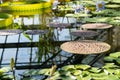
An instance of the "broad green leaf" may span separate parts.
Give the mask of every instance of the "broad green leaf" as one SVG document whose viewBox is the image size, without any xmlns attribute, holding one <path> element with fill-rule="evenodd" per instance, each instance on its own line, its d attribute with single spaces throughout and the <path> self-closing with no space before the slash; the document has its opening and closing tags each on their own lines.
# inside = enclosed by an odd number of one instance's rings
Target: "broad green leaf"
<svg viewBox="0 0 120 80">
<path fill-rule="evenodd" d="M 0 72 L 5 72 L 3 73 L 11 71 L 11 68 L 9 67 L 2 67 L 1 69 L 0 67 Z"/>
<path fill-rule="evenodd" d="M 117 59 L 115 57 L 107 56 L 105 58 L 104 56 L 104 61 L 111 62 L 115 59 Z"/>
<path fill-rule="evenodd" d="M 76 70 L 77 69 L 80 69 L 85 70 L 90 68 L 92 66 L 81 64 L 77 64 L 79 65 L 75 65 Z"/>
<path fill-rule="evenodd" d="M 116 60 L 117 64 L 119 64 L 120 66 L 120 58 L 117 58 Z"/>
<path fill-rule="evenodd" d="M 91 72 L 94 73 L 98 73 L 102 70 L 96 67 L 91 67 L 92 68 L 88 70 Z"/>
<path fill-rule="evenodd" d="M 76 80 L 68 76 L 61 76 L 56 80 Z"/>
<path fill-rule="evenodd" d="M 66 75 L 71 73 L 68 71 L 62 70 L 60 70 L 58 71 L 60 75 Z"/>
<path fill-rule="evenodd" d="M 34 70 L 25 71 L 23 74 L 24 76 L 37 75 L 43 74 L 44 75 L 49 75 L 50 71 L 50 69 L 46 69 L 36 70 L 32 69 Z"/>
<path fill-rule="evenodd" d="M 112 0 L 113 3 L 117 3 L 120 4 L 120 0 Z"/>
<path fill-rule="evenodd" d="M 80 70 L 74 70 L 70 72 L 72 73 L 72 74 L 76 76 L 81 74 L 83 72 Z"/>
<path fill-rule="evenodd" d="M 95 74 L 97 73 L 93 73 L 91 74 L 90 74 L 93 80 L 106 80 L 104 79 L 108 78 L 106 74 L 105 73 L 101 73 Z"/>
<path fill-rule="evenodd" d="M 40 69 L 38 73 L 40 74 L 49 75 L 50 73 L 50 69 L 41 69 L 41 71 Z"/>
<path fill-rule="evenodd" d="M 120 69 L 116 69 L 114 73 L 115 75 L 119 75 L 120 78 Z"/>
<path fill-rule="evenodd" d="M 114 69 L 105 69 L 107 70 L 109 74 L 111 74 L 115 73 L 116 70 Z"/>
<path fill-rule="evenodd" d="M 62 67 L 62 70 L 66 70 L 67 71 L 68 70 L 75 69 L 74 65 L 69 65 Z"/>
<path fill-rule="evenodd" d="M 87 76 L 82 78 L 82 80 L 91 80 L 93 78 L 89 75 Z"/>
<path fill-rule="evenodd" d="M 120 52 L 114 52 L 116 53 L 111 53 L 110 56 L 113 57 L 117 58 L 120 57 Z"/>
<path fill-rule="evenodd" d="M 112 74 L 107 77 L 109 78 L 104 80 L 120 80 L 120 78 L 116 75 L 115 75 Z"/>
<path fill-rule="evenodd" d="M 82 80 L 83 78 L 79 75 L 76 76 L 77 80 Z"/>
<path fill-rule="evenodd" d="M 13 75 L 4 75 L 2 78 L 5 80 L 12 80 L 13 79 Z"/>
<path fill-rule="evenodd" d="M 102 67 L 105 68 L 117 68 L 118 66 L 113 63 L 107 63 Z"/>
<path fill-rule="evenodd" d="M 25 76 L 36 75 L 38 74 L 36 74 L 37 70 L 28 70 L 30 71 L 26 71 L 22 74 Z"/>
<path fill-rule="evenodd" d="M 89 75 L 91 73 L 87 71 L 83 71 L 82 73 L 82 77 L 85 77 Z"/>
</svg>

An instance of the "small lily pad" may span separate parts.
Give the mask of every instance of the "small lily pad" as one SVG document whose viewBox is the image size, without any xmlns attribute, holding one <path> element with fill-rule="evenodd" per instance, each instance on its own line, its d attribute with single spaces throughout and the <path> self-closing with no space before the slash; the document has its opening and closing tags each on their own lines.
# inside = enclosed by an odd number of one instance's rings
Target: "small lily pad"
<svg viewBox="0 0 120 80">
<path fill-rule="evenodd" d="M 109 78 L 104 80 L 120 80 L 120 78 L 116 75 L 115 75 L 112 74 L 107 77 Z"/>
<path fill-rule="evenodd" d="M 94 73 L 98 73 L 102 70 L 96 67 L 92 67 L 89 71 Z"/>
<path fill-rule="evenodd" d="M 120 57 L 120 52 L 114 52 L 116 53 L 111 53 L 110 56 L 113 57 L 117 58 Z"/>
<path fill-rule="evenodd" d="M 92 78 L 89 74 L 88 76 L 82 78 L 81 80 L 92 80 Z"/>
<path fill-rule="evenodd" d="M 119 64 L 120 66 L 120 58 L 117 58 L 116 60 L 117 64 Z"/>
<path fill-rule="evenodd" d="M 67 70 L 75 69 L 74 65 L 69 65 L 62 67 L 62 71 L 63 70 L 69 71 Z"/>
<path fill-rule="evenodd" d="M 73 70 L 71 73 L 76 76 L 81 74 L 83 72 L 80 70 Z"/>
<path fill-rule="evenodd" d="M 104 56 L 104 61 L 109 62 L 113 62 L 113 60 L 117 59 L 115 57 L 107 56 L 105 58 Z"/>
<path fill-rule="evenodd" d="M 85 70 L 91 67 L 92 66 L 81 64 L 77 64 L 79 65 L 75 65 L 76 70 L 77 69 L 80 69 Z"/>
<path fill-rule="evenodd" d="M 120 67 L 114 64 L 116 63 L 106 63 L 104 67 L 103 65 L 103 68 L 115 68 Z"/>
<path fill-rule="evenodd" d="M 104 79 L 108 78 L 106 74 L 104 73 L 93 74 L 95 73 L 91 74 L 90 74 L 93 80 L 106 80 Z"/>
</svg>

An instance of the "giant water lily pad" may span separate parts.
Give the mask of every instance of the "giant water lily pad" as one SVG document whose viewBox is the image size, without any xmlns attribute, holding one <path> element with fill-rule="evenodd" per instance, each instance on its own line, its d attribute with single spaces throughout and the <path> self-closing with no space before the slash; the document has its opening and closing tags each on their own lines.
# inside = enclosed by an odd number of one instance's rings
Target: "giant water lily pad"
<svg viewBox="0 0 120 80">
<path fill-rule="evenodd" d="M 36 3 L 32 4 L 24 2 L 5 2 L 7 3 L 0 4 L 1 10 L 4 11 L 16 12 L 17 11 L 24 11 L 22 12 L 28 11 L 41 10 L 41 12 L 43 12 L 47 10 L 51 10 L 51 3 L 49 2 L 44 2 Z"/>
</svg>

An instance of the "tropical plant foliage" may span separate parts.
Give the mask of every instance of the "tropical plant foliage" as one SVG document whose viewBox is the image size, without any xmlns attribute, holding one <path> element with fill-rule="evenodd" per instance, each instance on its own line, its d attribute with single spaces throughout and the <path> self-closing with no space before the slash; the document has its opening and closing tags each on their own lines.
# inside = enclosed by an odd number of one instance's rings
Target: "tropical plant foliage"
<svg viewBox="0 0 120 80">
<path fill-rule="evenodd" d="M 36 80 L 38 79 L 34 77 L 37 75 L 37 76 L 44 75 L 44 80 L 120 80 L 120 65 L 119 67 L 120 62 L 119 58 L 120 56 L 120 52 L 114 52 L 116 53 L 112 53 L 108 56 L 106 56 L 104 60 L 107 61 L 104 66 L 99 68 L 97 67 L 92 67 L 88 65 L 83 64 L 69 65 L 64 66 L 60 69 L 54 72 L 52 76 L 51 77 L 50 72 L 52 68 L 50 69 L 49 67 L 48 69 L 34 70 L 27 71 L 22 75 L 27 76 L 31 75 L 33 77 L 29 77 L 29 79 L 33 79 L 34 78 Z M 28 78 L 23 78 L 23 80 L 26 79 Z M 114 64 L 114 60 L 116 61 Z M 117 61 L 117 65 L 116 63 Z"/>
</svg>

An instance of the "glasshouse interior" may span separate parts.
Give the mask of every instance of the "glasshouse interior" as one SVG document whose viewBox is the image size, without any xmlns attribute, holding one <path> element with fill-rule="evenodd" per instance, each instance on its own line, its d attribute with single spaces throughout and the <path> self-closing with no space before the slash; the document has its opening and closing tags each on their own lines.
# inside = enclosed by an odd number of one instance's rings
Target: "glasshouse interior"
<svg viewBox="0 0 120 80">
<path fill-rule="evenodd" d="M 120 0 L 0 0 L 0 80 L 120 80 L 120 10 Z"/>
</svg>

